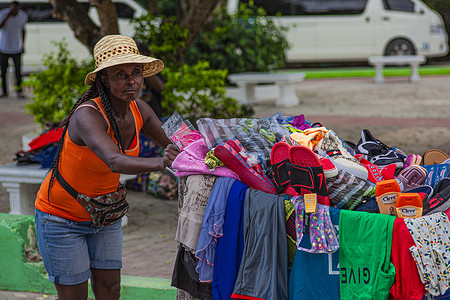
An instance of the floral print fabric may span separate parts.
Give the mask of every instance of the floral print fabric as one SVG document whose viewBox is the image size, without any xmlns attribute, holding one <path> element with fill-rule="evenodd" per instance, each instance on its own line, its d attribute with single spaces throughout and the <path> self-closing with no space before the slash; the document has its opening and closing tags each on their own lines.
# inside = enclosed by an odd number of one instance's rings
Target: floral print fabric
<svg viewBox="0 0 450 300">
<path fill-rule="evenodd" d="M 301 241 L 303 237 L 303 217 L 302 212 L 304 209 L 304 200 L 302 196 L 295 196 L 291 200 L 295 207 L 295 211 L 296 215 L 297 249 L 311 253 L 334 253 L 339 247 L 338 237 L 334 229 L 329 212 L 329 206 L 317 204 L 317 212 L 310 214 L 309 234 L 311 245 L 311 250 L 300 246 Z"/>
<path fill-rule="evenodd" d="M 450 223 L 446 213 L 436 213 L 431 215 L 417 218 L 407 219 L 403 219 L 416 245 L 409 248 L 410 251 L 416 263 L 419 275 L 422 281 L 425 285 L 425 289 L 433 296 L 443 295 L 449 287 L 450 281 Z"/>
</svg>

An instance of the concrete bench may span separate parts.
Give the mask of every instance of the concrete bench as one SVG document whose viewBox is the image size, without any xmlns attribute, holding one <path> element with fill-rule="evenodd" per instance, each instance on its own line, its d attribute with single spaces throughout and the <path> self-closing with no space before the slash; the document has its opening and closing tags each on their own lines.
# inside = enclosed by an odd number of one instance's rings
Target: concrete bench
<svg viewBox="0 0 450 300">
<path fill-rule="evenodd" d="M 419 65 L 426 62 L 425 56 L 419 55 L 400 55 L 398 56 L 373 56 L 368 58 L 368 64 L 375 66 L 375 76 L 374 80 L 376 83 L 380 83 L 384 82 L 383 69 L 385 65 L 409 65 L 411 69 L 410 78 L 409 76 L 411 82 L 417 82 L 420 78 L 418 73 L 418 69 Z"/>
<path fill-rule="evenodd" d="M 22 166 L 18 166 L 14 163 L 12 164 L 4 165 L 0 166 L 0 182 L 9 194 L 10 208 L 10 214 L 19 215 L 34 215 L 34 202 L 41 183 L 45 177 L 49 169 L 42 168 L 41 164 L 33 164 Z M 127 175 L 121 174 L 120 181 L 123 182 L 136 177 L 136 175 Z M 127 219 L 124 219 L 122 223 L 126 226 Z"/>
<path fill-rule="evenodd" d="M 252 104 L 256 103 L 255 92 L 255 86 L 259 84 L 268 83 L 274 83 L 278 88 L 279 92 L 278 99 L 275 104 L 277 106 L 288 107 L 298 105 L 300 102 L 296 94 L 296 89 L 298 84 L 303 81 L 305 77 L 305 73 L 237 73 L 235 74 L 231 74 L 227 77 L 230 81 L 238 86 L 240 90 L 240 99 L 243 104 Z"/>
</svg>

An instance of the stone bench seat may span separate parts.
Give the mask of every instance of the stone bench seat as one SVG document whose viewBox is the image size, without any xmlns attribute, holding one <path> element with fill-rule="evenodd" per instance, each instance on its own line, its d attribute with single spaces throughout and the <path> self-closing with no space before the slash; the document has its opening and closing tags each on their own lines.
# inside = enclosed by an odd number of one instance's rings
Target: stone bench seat
<svg viewBox="0 0 450 300">
<path fill-rule="evenodd" d="M 250 105 L 256 103 L 255 90 L 256 85 L 261 84 L 272 83 L 276 85 L 279 91 L 278 95 L 278 99 L 275 104 L 276 106 L 287 107 L 296 106 L 300 102 L 296 94 L 296 89 L 299 83 L 303 81 L 305 77 L 305 73 L 272 73 L 257 72 L 253 73 L 240 73 L 230 74 L 228 77 L 229 81 L 237 85 L 240 90 L 240 100 L 242 104 L 248 104 Z"/>
<path fill-rule="evenodd" d="M 373 56 L 368 58 L 368 64 L 375 67 L 375 76 L 374 80 L 376 83 L 380 83 L 384 82 L 383 69 L 385 65 L 410 65 L 411 71 L 409 78 L 411 82 L 415 82 L 419 81 L 420 77 L 418 73 L 418 69 L 419 65 L 426 62 L 425 56 L 421 55 L 401 55 L 397 56 Z"/>
</svg>

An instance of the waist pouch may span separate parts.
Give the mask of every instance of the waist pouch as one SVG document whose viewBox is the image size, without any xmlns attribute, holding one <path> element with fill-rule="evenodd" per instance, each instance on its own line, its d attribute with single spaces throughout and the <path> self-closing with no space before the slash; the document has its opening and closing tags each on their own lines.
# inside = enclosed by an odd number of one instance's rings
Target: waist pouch
<svg viewBox="0 0 450 300">
<path fill-rule="evenodd" d="M 126 199 L 127 192 L 124 184 L 120 183 L 116 191 L 93 198 L 77 192 L 73 187 L 68 184 L 58 171 L 56 174 L 56 178 L 61 185 L 71 196 L 77 200 L 80 204 L 89 214 L 94 226 L 104 226 L 112 224 L 121 219 L 129 210 L 129 205 Z"/>
</svg>

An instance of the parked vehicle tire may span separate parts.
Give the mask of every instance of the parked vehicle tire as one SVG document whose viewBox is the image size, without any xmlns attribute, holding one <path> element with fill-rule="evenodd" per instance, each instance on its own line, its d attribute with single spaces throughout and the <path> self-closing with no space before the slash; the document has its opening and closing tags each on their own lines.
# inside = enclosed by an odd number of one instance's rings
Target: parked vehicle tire
<svg viewBox="0 0 450 300">
<path fill-rule="evenodd" d="M 398 39 L 391 41 L 386 48 L 385 53 L 386 56 L 395 55 L 415 55 L 416 51 L 412 43 L 405 39 Z"/>
</svg>

